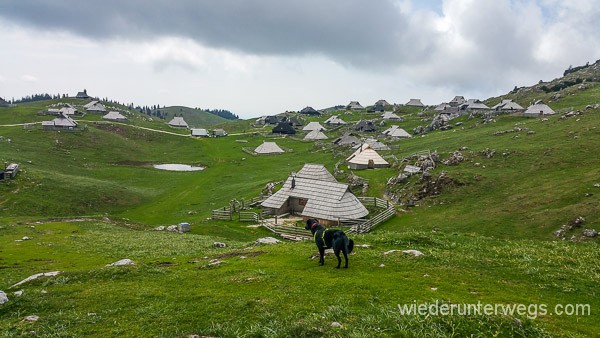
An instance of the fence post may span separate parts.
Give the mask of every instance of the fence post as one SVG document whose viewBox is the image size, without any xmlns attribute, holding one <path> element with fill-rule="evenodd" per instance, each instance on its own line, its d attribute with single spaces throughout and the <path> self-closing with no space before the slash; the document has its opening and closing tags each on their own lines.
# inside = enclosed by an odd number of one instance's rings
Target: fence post
<svg viewBox="0 0 600 338">
<path fill-rule="evenodd" d="M 373 196 L 374 206 L 377 207 L 377 199 L 378 198 L 374 197 Z"/>
<path fill-rule="evenodd" d="M 277 221 L 278 217 L 279 216 L 275 215 L 275 223 L 277 226 Z"/>
</svg>

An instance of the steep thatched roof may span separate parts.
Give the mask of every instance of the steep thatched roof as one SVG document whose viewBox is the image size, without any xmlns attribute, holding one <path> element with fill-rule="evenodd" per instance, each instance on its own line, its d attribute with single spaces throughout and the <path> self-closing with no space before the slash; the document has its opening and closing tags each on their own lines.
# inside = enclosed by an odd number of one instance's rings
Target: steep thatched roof
<svg viewBox="0 0 600 338">
<path fill-rule="evenodd" d="M 118 112 L 114 111 L 111 111 L 102 117 L 102 118 L 106 120 L 121 121 L 127 120 L 127 118 L 125 116 Z"/>
<path fill-rule="evenodd" d="M 501 111 L 514 111 L 523 110 L 524 108 L 520 105 L 512 100 L 508 99 L 504 100 L 491 108 L 493 109 Z"/>
<path fill-rule="evenodd" d="M 354 130 L 362 132 L 373 132 L 377 130 L 377 128 L 372 121 L 365 120 L 361 120 L 355 125 Z"/>
<path fill-rule="evenodd" d="M 535 102 L 536 103 L 532 105 L 527 108 L 527 109 L 523 114 L 523 116 L 535 116 L 552 115 L 557 113 L 542 101 L 540 100 Z"/>
<path fill-rule="evenodd" d="M 334 125 L 342 125 L 347 123 L 344 121 L 336 115 L 335 115 L 333 116 L 332 116 L 324 122 L 325 124 Z"/>
<path fill-rule="evenodd" d="M 383 159 L 380 155 L 367 144 L 365 143 L 357 150 L 350 156 L 346 159 L 350 165 L 354 169 L 365 169 L 370 166 L 374 168 L 388 167 L 389 163 Z"/>
<path fill-rule="evenodd" d="M 168 122 L 168 126 L 169 125 L 173 127 L 184 128 L 188 128 L 188 125 L 186 121 L 180 116 L 174 116 L 172 120 Z"/>
<path fill-rule="evenodd" d="M 328 137 L 320 130 L 311 130 L 304 138 L 304 140 L 321 140 L 328 139 Z"/>
<path fill-rule="evenodd" d="M 347 133 L 342 136 L 336 139 L 331 143 L 333 143 L 339 146 L 353 146 L 361 143 L 360 139 L 356 137 L 349 133 Z"/>
<path fill-rule="evenodd" d="M 272 133 L 283 134 L 288 134 L 292 135 L 296 133 L 296 130 L 291 126 L 289 122 L 280 122 L 272 129 Z"/>
<path fill-rule="evenodd" d="M 410 134 L 403 129 L 396 125 L 393 125 L 388 129 L 383 132 L 386 136 L 390 137 L 403 138 L 408 138 L 412 137 Z"/>
<path fill-rule="evenodd" d="M 280 210 L 290 204 L 288 200 L 302 200 L 304 207 L 300 213 L 302 216 L 334 221 L 356 219 L 364 217 L 368 215 L 368 211 L 351 192 L 348 185 L 336 182 L 331 174 L 327 175 L 323 175 L 323 170 L 327 171 L 322 165 L 308 164 L 295 175 L 290 175 L 280 190 L 261 203 L 262 207 Z M 319 165 L 322 169 L 315 167 Z"/>
<path fill-rule="evenodd" d="M 357 101 L 351 101 L 346 107 L 346 109 L 351 110 L 361 110 L 365 108 Z"/>
<path fill-rule="evenodd" d="M 404 104 L 407 106 L 422 107 L 426 106 L 420 101 L 422 100 L 419 99 L 410 99 L 408 103 Z"/>
<path fill-rule="evenodd" d="M 396 114 L 392 112 L 386 112 L 381 115 L 381 116 L 383 119 L 390 120 L 398 120 L 402 121 L 403 119 L 399 116 Z"/>
<path fill-rule="evenodd" d="M 255 148 L 254 152 L 258 154 L 273 154 L 284 153 L 285 151 L 278 146 L 275 142 L 266 142 L 265 140 L 265 142 L 256 148 Z"/>
<path fill-rule="evenodd" d="M 325 128 L 318 122 L 310 122 L 301 130 L 305 131 L 320 130 L 325 130 Z"/>
<path fill-rule="evenodd" d="M 308 106 L 304 108 L 298 113 L 302 114 L 307 115 L 317 116 L 321 115 L 321 113 L 313 108 L 309 106 Z"/>
</svg>

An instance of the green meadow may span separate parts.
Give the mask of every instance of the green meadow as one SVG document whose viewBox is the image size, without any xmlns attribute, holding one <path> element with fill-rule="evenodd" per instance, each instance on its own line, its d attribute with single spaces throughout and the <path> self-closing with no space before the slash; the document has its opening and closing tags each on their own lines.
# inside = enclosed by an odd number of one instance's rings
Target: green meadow
<svg viewBox="0 0 600 338">
<path fill-rule="evenodd" d="M 399 199 L 396 216 L 364 235 L 350 234 L 357 245 L 350 257 L 350 269 L 334 269 L 334 256 L 327 256 L 325 266 L 318 266 L 313 242 L 286 242 L 274 245 L 256 245 L 257 238 L 276 235 L 246 222 L 210 220 L 211 210 L 228 206 L 231 200 L 258 197 L 267 183 L 284 180 L 307 163 L 323 163 L 332 173 L 337 163 L 343 172 L 336 179 L 345 183 L 350 172 L 344 160 L 353 151 L 331 145 L 348 127 L 327 131 L 329 141 L 303 142 L 303 133 L 285 137 L 272 135 L 269 127 L 254 127 L 253 120 L 226 122 L 219 125 L 231 134 L 221 138 L 191 138 L 185 131 L 169 128 L 166 123 L 131 111 L 130 121 L 122 124 L 102 123 L 99 115 L 87 114 L 79 119 L 80 132 L 42 131 L 40 126 L 0 126 L 0 161 L 20 163 L 22 169 L 15 179 L 0 182 L 0 288 L 10 300 L 0 306 L 0 337 L 38 336 L 49 337 L 187 337 L 191 335 L 223 337 L 465 337 L 587 337 L 600 335 L 598 286 L 600 274 L 598 238 L 581 237 L 583 229 L 600 229 L 600 110 L 585 107 L 598 101 L 598 84 L 549 103 L 559 113 L 543 119 L 501 115 L 488 122 L 464 116 L 452 121 L 454 128 L 400 140 L 384 140 L 393 149 L 379 152 L 393 165 L 389 168 L 351 172 L 369 183 L 365 195 L 386 198 L 393 194 Z M 437 164 L 429 181 L 417 175 L 393 186 L 386 184 L 400 173 L 409 155 L 428 149 L 446 161 L 459 148 L 465 160 L 455 165 Z M 441 307 L 477 303 L 548 311 L 480 313 L 445 315 L 402 314 L 401 307 L 409 304 Z M 37 113 L 60 100 L 36 102 L 0 109 L 0 125 L 31 123 L 50 119 Z M 429 124 L 434 112 L 402 107 L 403 122 L 378 124 L 380 132 L 395 123 L 410 132 L 417 126 Z M 264 141 L 274 141 L 289 152 L 273 156 L 254 156 L 243 150 L 256 148 Z M 336 111 L 308 120 L 322 122 L 334 113 L 348 122 L 379 117 L 376 113 Z M 174 172 L 154 169 L 151 165 L 170 163 L 205 166 L 204 171 Z M 564 241 L 552 233 L 580 216 L 586 219 L 581 227 L 567 231 Z M 189 221 L 192 231 L 181 234 L 152 229 Z M 588 305 L 589 312 L 569 315 L 554 310 L 577 304 Z M 62 270 L 58 276 L 41 278 L 11 287 L 32 274 Z M 128 257 L 136 265 L 112 267 L 105 266 Z M 425 255 L 417 257 L 400 252 L 411 248 Z M 581 110 L 580 116 L 562 117 L 569 110 Z M 403 205 L 409 198 L 418 200 L 415 207 Z M 37 322 L 23 320 L 28 315 L 39 315 Z M 216 241 L 228 244 L 226 248 L 213 248 Z"/>
</svg>

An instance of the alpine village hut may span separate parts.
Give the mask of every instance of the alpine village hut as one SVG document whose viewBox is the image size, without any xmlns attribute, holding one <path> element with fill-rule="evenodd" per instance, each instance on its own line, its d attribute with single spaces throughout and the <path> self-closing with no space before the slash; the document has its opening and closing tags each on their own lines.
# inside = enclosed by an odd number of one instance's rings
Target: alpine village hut
<svg viewBox="0 0 600 338">
<path fill-rule="evenodd" d="M 345 108 L 348 110 L 362 110 L 365 108 L 357 101 L 351 101 Z"/>
<path fill-rule="evenodd" d="M 59 109 L 55 108 L 51 108 L 47 109 L 48 114 L 58 116 L 62 113 L 63 113 L 70 116 L 75 115 L 78 113 L 77 109 L 73 106 L 69 104 L 66 104 L 66 105 L 62 107 Z"/>
<path fill-rule="evenodd" d="M 208 130 L 203 128 L 192 128 L 191 131 L 191 136 L 196 137 L 209 137 L 210 135 Z"/>
<path fill-rule="evenodd" d="M 557 113 L 553 110 L 541 100 L 537 100 L 533 105 L 529 106 L 525 112 L 524 111 L 523 116 L 532 117 L 550 115 L 556 114 Z"/>
<path fill-rule="evenodd" d="M 508 99 L 504 100 L 491 108 L 493 109 L 500 112 L 510 112 L 523 111 L 524 109 L 522 106 L 512 100 Z"/>
<path fill-rule="evenodd" d="M 344 125 L 347 123 L 344 121 L 336 115 L 333 115 L 324 122 L 325 124 L 330 125 Z"/>
<path fill-rule="evenodd" d="M 386 112 L 381 115 L 381 117 L 385 120 L 392 120 L 403 121 L 402 117 L 401 117 L 396 114 L 392 112 Z"/>
<path fill-rule="evenodd" d="M 127 119 L 125 116 L 118 112 L 114 111 L 111 111 L 102 117 L 102 118 L 106 120 L 115 121 L 127 121 Z"/>
<path fill-rule="evenodd" d="M 321 114 L 320 112 L 309 106 L 306 107 L 299 111 L 299 113 L 304 115 L 315 116 L 320 116 Z"/>
<path fill-rule="evenodd" d="M 379 155 L 376 151 L 372 149 L 370 145 L 365 143 L 360 146 L 353 154 L 346 159 L 349 165 L 349 169 L 356 170 L 367 169 L 382 168 L 389 167 L 389 163 Z"/>
<path fill-rule="evenodd" d="M 78 123 L 69 116 L 61 112 L 60 115 L 54 119 L 50 121 L 42 121 L 42 126 L 43 130 L 69 131 L 73 130 L 77 127 Z"/>
<path fill-rule="evenodd" d="M 90 99 L 91 97 L 87 94 L 87 90 L 85 88 L 82 92 L 78 92 L 75 97 L 75 98 L 80 99 Z"/>
<path fill-rule="evenodd" d="M 106 109 L 104 105 L 98 101 L 92 101 L 85 105 L 84 104 L 84 108 L 89 112 L 93 112 L 104 113 L 106 112 Z"/>
<path fill-rule="evenodd" d="M 301 130 L 306 131 L 321 130 L 325 130 L 325 128 L 318 122 L 310 122 Z"/>
<path fill-rule="evenodd" d="M 473 111 L 489 111 L 492 109 L 486 105 L 478 99 L 469 99 L 464 103 L 460 106 L 460 110 Z"/>
<path fill-rule="evenodd" d="M 448 104 L 452 107 L 457 107 L 465 103 L 466 101 L 464 97 L 462 96 L 455 96 Z"/>
<path fill-rule="evenodd" d="M 272 129 L 272 133 L 275 134 L 282 134 L 293 135 L 297 132 L 296 131 L 292 125 L 288 122 L 284 121 L 279 123 Z"/>
<path fill-rule="evenodd" d="M 321 140 L 328 139 L 328 137 L 320 130 L 311 130 L 304 138 L 304 140 Z"/>
<path fill-rule="evenodd" d="M 405 106 L 420 107 L 425 107 L 425 106 L 421 101 L 420 99 L 410 99 L 409 102 L 406 103 Z"/>
<path fill-rule="evenodd" d="M 268 142 L 264 141 L 261 145 L 254 149 L 254 153 L 258 155 L 280 154 L 286 152 L 274 142 Z"/>
<path fill-rule="evenodd" d="M 345 134 L 339 137 L 332 142 L 334 144 L 338 146 L 353 146 L 357 145 L 361 143 L 360 139 L 350 133 L 345 133 Z"/>
<path fill-rule="evenodd" d="M 354 126 L 354 130 L 360 132 L 373 132 L 377 130 L 377 128 L 372 121 L 365 120 L 361 120 Z"/>
<path fill-rule="evenodd" d="M 325 225 L 334 225 L 341 221 L 359 219 L 368 215 L 368 211 L 364 206 L 352 193 L 347 184 L 339 183 L 322 164 L 305 164 L 299 172 L 291 174 L 284 183 L 282 188 L 261 203 L 263 210 L 271 215 L 294 214 L 301 215 L 304 220 L 315 218 Z"/>
<path fill-rule="evenodd" d="M 188 124 L 187 123 L 183 118 L 182 116 L 174 116 L 172 120 L 168 122 L 168 125 L 175 128 L 188 128 Z"/>
<path fill-rule="evenodd" d="M 369 145 L 371 149 L 378 151 L 379 150 L 391 150 L 391 148 L 387 145 L 381 142 L 376 139 L 372 138 L 366 138 L 363 143 L 367 144 Z M 356 146 L 352 148 L 354 149 L 358 149 L 360 147 Z"/>
<path fill-rule="evenodd" d="M 403 129 L 396 125 L 393 125 L 382 133 L 388 137 L 399 138 L 411 138 L 412 136 L 407 132 Z"/>
</svg>

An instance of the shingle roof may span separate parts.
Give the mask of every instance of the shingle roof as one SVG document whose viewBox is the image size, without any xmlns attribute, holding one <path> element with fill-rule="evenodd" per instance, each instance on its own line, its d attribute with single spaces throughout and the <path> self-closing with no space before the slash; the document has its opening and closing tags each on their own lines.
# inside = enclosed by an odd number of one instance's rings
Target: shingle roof
<svg viewBox="0 0 600 338">
<path fill-rule="evenodd" d="M 209 133 L 207 129 L 199 128 L 193 128 L 195 129 L 191 129 L 191 135 L 194 136 L 209 136 Z"/>
<path fill-rule="evenodd" d="M 408 103 L 404 104 L 407 106 L 424 107 L 424 105 L 421 101 L 420 99 L 410 99 Z"/>
<path fill-rule="evenodd" d="M 127 118 L 125 116 L 118 112 L 114 111 L 110 111 L 110 112 L 103 116 L 102 118 L 108 120 L 127 120 Z"/>
<path fill-rule="evenodd" d="M 512 100 L 508 99 L 503 100 L 498 104 L 492 107 L 492 109 L 501 110 L 520 110 L 525 109 L 517 103 Z"/>
<path fill-rule="evenodd" d="M 275 142 L 263 142 L 263 144 L 262 144 L 256 148 L 255 148 L 254 152 L 258 154 L 267 154 L 284 153 L 285 151 L 278 146 Z"/>
<path fill-rule="evenodd" d="M 551 115 L 557 113 L 542 101 L 540 100 L 536 102 L 535 103 L 535 104 L 528 107 L 526 111 L 522 114 L 525 116 L 532 116 L 547 115 Z"/>
<path fill-rule="evenodd" d="M 328 139 L 328 138 L 322 131 L 318 130 L 311 130 L 304 138 L 304 140 L 321 140 Z"/>
<path fill-rule="evenodd" d="M 357 101 L 351 101 L 346 107 L 346 109 L 364 109 L 364 107 Z"/>
<path fill-rule="evenodd" d="M 337 145 L 343 146 L 346 145 L 353 145 L 358 144 L 360 143 L 360 139 L 350 134 L 344 134 L 344 135 L 331 142 Z"/>
<path fill-rule="evenodd" d="M 320 164 L 305 164 L 301 170 L 297 174 L 296 172 L 296 177 L 300 177 L 312 179 L 322 181 L 337 182 L 334 176 L 326 169 L 324 165 Z"/>
<path fill-rule="evenodd" d="M 173 119 L 167 123 L 171 126 L 178 127 L 186 127 L 187 129 L 188 125 L 187 122 L 182 118 L 184 117 L 176 116 Z"/>
<path fill-rule="evenodd" d="M 332 116 L 323 123 L 327 124 L 336 125 L 346 124 L 346 122 L 344 121 L 336 115 L 335 115 L 333 116 Z"/>
<path fill-rule="evenodd" d="M 79 124 L 67 115 L 63 114 L 65 113 L 60 113 L 60 115 L 56 118 L 50 121 L 43 121 L 42 124 L 44 126 L 50 125 L 54 126 L 65 127 L 75 127 Z"/>
<path fill-rule="evenodd" d="M 84 104 L 84 108 L 88 111 L 97 111 L 102 112 L 106 111 L 106 109 L 103 104 L 98 101 L 92 101 L 85 105 Z"/>
<path fill-rule="evenodd" d="M 410 134 L 403 129 L 396 125 L 392 125 L 391 127 L 383 132 L 386 135 L 390 137 L 399 137 L 410 138 L 411 136 Z"/>
<path fill-rule="evenodd" d="M 318 122 L 310 122 L 301 130 L 306 131 L 321 130 L 325 130 L 325 128 Z"/>
<path fill-rule="evenodd" d="M 368 211 L 350 191 L 348 185 L 336 182 L 318 180 L 296 175 L 291 175 L 286 181 L 281 189 L 260 204 L 264 207 L 278 209 L 283 206 L 290 197 L 306 199 L 307 200 L 301 215 L 311 217 L 329 220 L 341 220 L 356 219 L 364 217 L 368 215 Z M 294 186 L 292 189 L 292 181 L 294 181 Z"/>
<path fill-rule="evenodd" d="M 370 145 L 364 144 L 350 156 L 346 159 L 349 163 L 356 164 L 367 165 L 371 159 L 375 165 L 385 165 L 390 164 L 382 158 L 376 151 L 372 149 Z"/>
<path fill-rule="evenodd" d="M 389 119 L 398 120 L 402 120 L 402 118 L 396 114 L 392 112 L 386 112 L 381 115 L 381 117 L 384 119 Z"/>
</svg>

